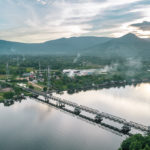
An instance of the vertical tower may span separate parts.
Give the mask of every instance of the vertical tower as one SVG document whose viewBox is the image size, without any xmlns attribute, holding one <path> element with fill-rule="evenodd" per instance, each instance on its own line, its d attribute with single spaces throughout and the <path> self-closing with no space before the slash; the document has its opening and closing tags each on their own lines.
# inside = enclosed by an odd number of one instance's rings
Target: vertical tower
<svg viewBox="0 0 150 150">
<path fill-rule="evenodd" d="M 48 65 L 47 76 L 47 82 L 48 80 L 47 85 L 47 91 L 49 94 L 50 90 L 50 67 Z"/>
<path fill-rule="evenodd" d="M 19 57 L 17 55 L 17 66 L 19 66 Z"/>
<path fill-rule="evenodd" d="M 9 76 L 9 65 L 7 61 L 6 66 L 6 79 L 8 82 Z"/>
<path fill-rule="evenodd" d="M 40 79 L 41 71 L 41 65 L 39 61 L 39 68 L 38 73 Z"/>
<path fill-rule="evenodd" d="M 22 58 L 23 62 L 26 60 L 24 54 L 23 56 L 23 60 Z"/>
</svg>

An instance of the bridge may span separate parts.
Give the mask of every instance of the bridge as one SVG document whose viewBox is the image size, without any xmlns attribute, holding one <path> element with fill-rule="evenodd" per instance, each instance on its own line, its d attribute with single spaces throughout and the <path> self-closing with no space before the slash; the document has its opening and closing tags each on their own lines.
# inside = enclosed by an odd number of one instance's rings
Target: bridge
<svg viewBox="0 0 150 150">
<path fill-rule="evenodd" d="M 78 105 L 78 104 L 55 96 L 47 94 L 48 93 L 38 91 L 28 88 L 27 88 L 20 86 L 16 86 L 19 88 L 32 94 L 32 98 L 33 97 L 39 101 L 44 103 L 49 104 L 67 112 L 74 114 L 77 116 L 81 117 L 81 118 L 96 124 L 101 125 L 104 127 L 111 129 L 112 129 L 115 131 L 120 132 L 124 134 L 131 135 L 130 133 L 131 129 L 135 129 L 141 131 L 145 133 L 150 134 L 150 126 L 146 126 L 132 121 L 127 121 L 126 119 L 118 117 L 108 113 L 102 112 L 101 112 L 98 110 L 87 107 L 82 105 Z M 119 129 L 116 127 L 103 123 L 103 119 L 106 119 L 120 124 L 121 125 L 122 125 L 121 129 Z M 82 114 L 84 112 L 94 115 L 94 118 L 92 118 Z M 0 81 L 1 82 L 11 86 L 11 84 L 7 82 L 3 81 Z M 69 106 L 73 108 L 73 111 L 67 109 L 67 106 Z M 43 95 L 44 99 L 38 97 Z M 52 101 L 56 103 L 57 104 L 52 103 Z M 9 103 L 11 103 L 10 100 Z"/>
<path fill-rule="evenodd" d="M 92 109 L 92 108 L 81 105 L 79 105 L 76 103 L 63 99 L 60 98 L 52 95 L 50 95 L 44 92 L 36 91 L 32 89 L 21 87 L 24 90 L 28 92 L 33 94 L 33 97 L 42 102 L 55 106 L 60 109 L 62 109 L 69 112 L 81 117 L 85 119 L 89 120 L 98 124 L 104 125 L 105 127 L 111 125 L 108 125 L 102 122 L 104 118 L 118 123 L 122 125 L 122 128 L 120 129 L 118 129 L 112 126 L 110 127 L 116 129 L 114 130 L 118 130 L 121 132 L 125 134 L 130 135 L 129 131 L 130 132 L 132 128 L 143 132 L 149 134 L 150 132 L 150 126 L 146 126 L 132 121 L 127 121 L 127 120 L 111 114 L 103 112 L 98 111 L 100 110 Z M 82 114 L 84 112 L 94 115 L 94 118 L 89 118 L 89 117 Z M 73 108 L 73 111 L 67 109 L 67 106 L 69 106 Z M 43 95 L 44 99 L 38 97 Z M 56 104 L 52 103 L 52 101 L 57 103 Z"/>
</svg>

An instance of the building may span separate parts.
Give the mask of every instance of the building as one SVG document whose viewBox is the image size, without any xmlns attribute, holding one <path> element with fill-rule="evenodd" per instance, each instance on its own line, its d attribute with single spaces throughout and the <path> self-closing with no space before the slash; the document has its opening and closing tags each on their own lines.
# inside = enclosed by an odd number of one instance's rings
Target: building
<svg viewBox="0 0 150 150">
<path fill-rule="evenodd" d="M 85 69 L 81 70 L 69 69 L 65 69 L 64 71 L 63 69 L 63 74 L 65 74 L 69 77 L 80 76 L 84 76 L 96 74 L 107 74 L 107 71 L 106 71 L 102 69 Z"/>
</svg>

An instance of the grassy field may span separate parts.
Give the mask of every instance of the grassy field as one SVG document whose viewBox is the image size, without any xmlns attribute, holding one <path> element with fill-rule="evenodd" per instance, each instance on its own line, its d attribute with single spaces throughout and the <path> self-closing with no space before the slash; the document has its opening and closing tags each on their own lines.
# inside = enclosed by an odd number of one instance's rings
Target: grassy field
<svg viewBox="0 0 150 150">
<path fill-rule="evenodd" d="M 0 80 L 2 80 L 6 79 L 6 75 L 0 75 Z"/>
<path fill-rule="evenodd" d="M 40 85 L 30 82 L 28 82 L 28 86 L 32 85 L 34 88 L 34 89 L 39 91 L 43 90 L 43 87 L 45 86 Z"/>
<path fill-rule="evenodd" d="M 35 71 L 32 67 L 27 67 L 26 70 L 28 72 Z"/>
</svg>

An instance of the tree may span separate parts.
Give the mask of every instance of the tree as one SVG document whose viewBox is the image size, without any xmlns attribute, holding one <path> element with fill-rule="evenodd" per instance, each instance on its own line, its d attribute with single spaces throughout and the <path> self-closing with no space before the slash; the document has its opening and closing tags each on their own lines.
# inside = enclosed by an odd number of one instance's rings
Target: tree
<svg viewBox="0 0 150 150">
<path fill-rule="evenodd" d="M 150 145 L 149 147 L 147 143 L 144 149 L 145 150 L 150 150 Z"/>
<path fill-rule="evenodd" d="M 33 89 L 35 88 L 31 85 L 29 85 L 30 90 L 31 89 Z"/>
<path fill-rule="evenodd" d="M 148 136 L 143 136 L 139 134 L 135 134 L 137 135 L 134 135 L 130 137 L 123 141 L 120 148 L 118 149 L 121 150 L 150 150 L 150 135 Z"/>
<path fill-rule="evenodd" d="M 3 95 L 3 96 L 5 99 L 9 99 L 13 98 L 14 94 L 13 92 L 5 92 Z"/>
<path fill-rule="evenodd" d="M 17 96 L 21 94 L 22 91 L 21 88 L 14 87 L 15 94 L 17 95 Z"/>
<path fill-rule="evenodd" d="M 43 90 L 45 93 L 47 91 L 47 87 L 44 87 Z"/>
</svg>

